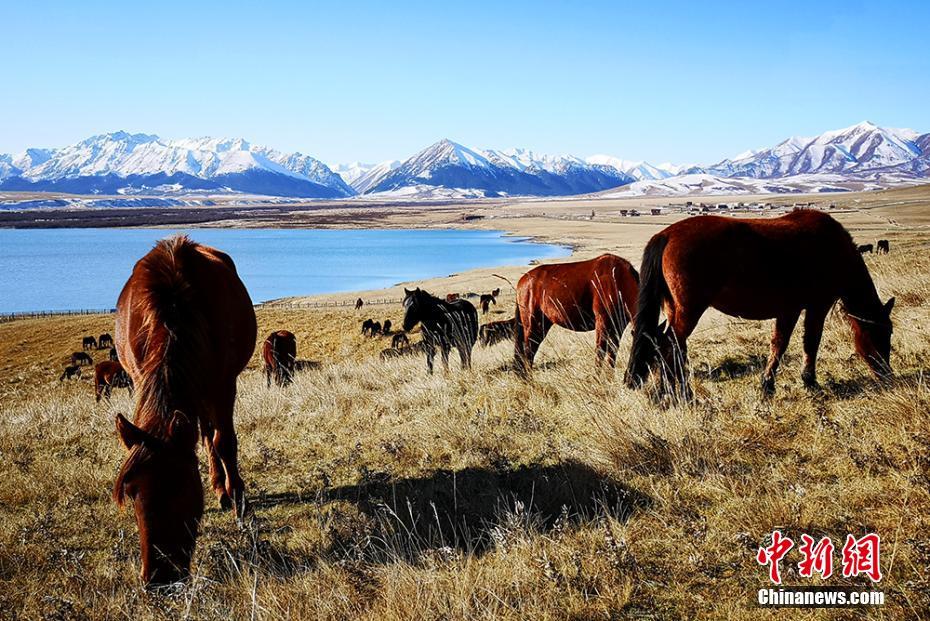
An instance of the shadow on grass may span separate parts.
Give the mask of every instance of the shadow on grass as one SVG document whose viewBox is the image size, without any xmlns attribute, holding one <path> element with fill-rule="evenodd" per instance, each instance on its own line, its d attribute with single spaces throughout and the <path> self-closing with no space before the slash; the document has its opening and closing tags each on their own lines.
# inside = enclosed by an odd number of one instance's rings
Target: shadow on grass
<svg viewBox="0 0 930 621">
<path fill-rule="evenodd" d="M 651 499 L 639 491 L 629 488 L 583 464 L 574 461 L 556 465 L 529 465 L 510 470 L 468 468 L 456 471 L 440 470 L 424 477 L 377 480 L 325 490 L 319 496 L 292 494 L 267 495 L 255 504 L 267 507 L 288 503 L 329 503 L 341 501 L 353 503 L 368 519 L 369 529 L 361 539 L 356 532 L 350 540 L 333 542 L 331 551 L 336 557 L 356 556 L 369 561 L 420 558 L 425 552 L 440 550 L 479 555 L 520 532 L 549 532 L 609 515 L 624 522 L 635 512 L 651 506 Z"/>
<path fill-rule="evenodd" d="M 760 355 L 751 355 L 747 358 L 727 357 L 719 364 L 712 368 L 708 365 L 693 370 L 694 377 L 715 382 L 721 382 L 761 373 L 767 361 L 765 357 Z"/>
</svg>

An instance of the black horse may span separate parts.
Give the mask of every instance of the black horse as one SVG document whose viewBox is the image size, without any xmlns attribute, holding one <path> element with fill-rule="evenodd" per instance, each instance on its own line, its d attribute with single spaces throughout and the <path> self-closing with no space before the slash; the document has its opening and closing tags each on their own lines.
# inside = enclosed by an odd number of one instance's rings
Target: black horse
<svg viewBox="0 0 930 621">
<path fill-rule="evenodd" d="M 114 348 L 110 348 L 109 353 L 109 360 L 114 361 L 118 362 L 119 361 L 118 354 L 117 350 Z"/>
<path fill-rule="evenodd" d="M 473 304 L 461 298 L 448 303 L 418 288 L 412 291 L 405 290 L 403 331 L 408 332 L 418 323 L 422 323 L 423 345 L 426 352 L 428 370 L 431 375 L 433 371 L 433 360 L 438 346 L 441 353 L 444 369 L 448 372 L 448 359 L 452 346 L 459 350 L 462 368 L 467 369 L 471 367 L 471 353 L 478 337 L 478 314 Z"/>
<path fill-rule="evenodd" d="M 101 334 L 97 341 L 97 349 L 103 349 L 112 348 L 114 345 L 112 336 L 108 333 L 103 333 L 105 334 Z"/>
<path fill-rule="evenodd" d="M 890 245 L 888 239 L 882 239 L 877 241 L 877 254 L 886 254 L 890 252 Z"/>
<path fill-rule="evenodd" d="M 86 350 L 97 349 L 98 347 L 97 341 L 95 337 L 91 336 L 85 336 L 82 340 L 82 349 L 86 351 Z"/>
<path fill-rule="evenodd" d="M 392 327 L 392 323 L 390 319 L 384 321 L 382 328 L 382 333 L 385 337 L 386 336 L 390 335 Z"/>
</svg>

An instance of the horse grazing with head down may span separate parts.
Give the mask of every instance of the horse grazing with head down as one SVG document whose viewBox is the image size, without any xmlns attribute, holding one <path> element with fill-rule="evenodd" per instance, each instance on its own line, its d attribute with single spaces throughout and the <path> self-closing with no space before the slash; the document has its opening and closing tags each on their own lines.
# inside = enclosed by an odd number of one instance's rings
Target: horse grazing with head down
<svg viewBox="0 0 930 621">
<path fill-rule="evenodd" d="M 471 366 L 471 353 L 477 339 L 478 327 L 478 315 L 474 306 L 466 300 L 462 299 L 447 302 L 433 296 L 427 292 L 418 288 L 412 291 L 405 289 L 403 330 L 408 333 L 417 323 L 421 323 L 423 336 L 421 343 L 426 354 L 428 373 L 433 374 L 433 362 L 437 347 L 440 351 L 444 369 L 448 372 L 448 359 L 452 346 L 459 351 L 462 368 L 468 370 Z"/>
<path fill-rule="evenodd" d="M 739 219 L 709 216 L 676 222 L 651 238 L 645 249 L 636 327 L 626 381 L 631 388 L 642 385 L 660 354 L 673 385 L 681 379 L 683 396 L 690 396 L 685 376 L 686 342 L 706 309 L 712 307 L 728 315 L 754 320 L 775 319 L 770 358 L 762 376 L 762 390 L 767 394 L 774 392 L 776 371 L 799 316 L 804 311 L 804 354 L 803 383 L 816 388 L 816 359 L 826 316 L 834 304 L 840 299 L 853 330 L 856 349 L 877 376 L 889 376 L 892 326 L 890 318 L 894 297 L 882 304 L 865 264 L 848 232 L 829 215 L 813 210 L 799 210 L 776 219 Z M 660 334 L 658 318 L 663 307 L 668 321 L 668 329 Z"/>
<path fill-rule="evenodd" d="M 100 402 L 102 395 L 109 399 L 113 388 L 128 388 L 131 394 L 133 389 L 133 385 L 132 381 L 120 363 L 113 361 L 108 360 L 100 362 L 96 365 L 94 375 L 94 383 L 95 401 Z"/>
<path fill-rule="evenodd" d="M 256 321 L 252 303 L 229 255 L 180 236 L 161 241 L 137 263 L 117 302 L 116 339 L 120 361 L 136 385 L 137 399 L 133 423 L 121 415 L 116 416 L 116 429 L 128 453 L 114 484 L 114 498 L 121 507 L 128 499 L 134 506 L 142 554 L 142 581 L 147 585 L 163 585 L 187 577 L 204 506 L 203 492 L 196 455 L 198 437 L 202 440 L 209 458 L 212 486 L 223 508 L 235 508 L 240 516 L 245 509 L 244 486 L 237 466 L 237 441 L 233 421 L 237 376 L 246 366 L 255 348 Z"/>
<path fill-rule="evenodd" d="M 113 341 L 112 336 L 108 333 L 103 333 L 97 340 L 97 349 L 107 349 L 113 347 Z"/>
<path fill-rule="evenodd" d="M 609 368 L 613 368 L 619 343 L 627 325 L 634 317 L 638 293 L 638 274 L 631 264 L 623 258 L 610 254 L 604 254 L 596 258 L 584 261 L 538 266 L 526 273 L 518 282 L 515 324 L 515 368 L 523 375 L 530 370 L 539 347 L 553 324 L 578 332 L 596 330 L 596 360 L 599 367 L 606 356 Z"/>
<path fill-rule="evenodd" d="M 263 343 L 262 355 L 267 386 L 271 387 L 272 377 L 278 386 L 285 386 L 291 382 L 293 377 L 296 358 L 296 338 L 294 334 L 286 330 L 279 330 L 270 334 Z"/>
</svg>

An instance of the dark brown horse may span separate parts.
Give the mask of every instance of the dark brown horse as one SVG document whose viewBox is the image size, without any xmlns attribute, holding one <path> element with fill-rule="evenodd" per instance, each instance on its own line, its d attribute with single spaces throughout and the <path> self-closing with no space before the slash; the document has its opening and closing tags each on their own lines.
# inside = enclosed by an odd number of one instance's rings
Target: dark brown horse
<svg viewBox="0 0 930 621">
<path fill-rule="evenodd" d="M 860 254 L 873 253 L 874 248 L 872 244 L 865 244 L 857 246 L 857 249 Z"/>
<path fill-rule="evenodd" d="M 135 384 L 138 396 L 133 424 L 119 414 L 116 419 L 117 432 L 129 453 L 114 484 L 114 499 L 122 506 L 128 498 L 134 506 L 142 553 L 142 581 L 148 586 L 174 582 L 187 576 L 204 506 L 203 492 L 196 455 L 198 436 L 202 439 L 209 458 L 212 486 L 223 508 L 235 508 L 240 516 L 245 509 L 244 486 L 237 465 L 237 441 L 233 421 L 237 377 L 247 364 L 255 348 L 256 322 L 252 303 L 229 255 L 193 242 L 182 236 L 160 241 L 135 267 L 117 302 L 116 337 L 120 360 Z"/>
<path fill-rule="evenodd" d="M 112 361 L 118 361 L 119 359 L 118 353 L 116 349 L 117 348 L 111 348 L 109 351 L 109 359 Z"/>
<path fill-rule="evenodd" d="M 86 351 L 86 350 L 97 349 L 98 345 L 96 338 L 92 336 L 86 336 L 82 338 L 82 349 Z"/>
<path fill-rule="evenodd" d="M 527 373 L 532 366 L 537 350 L 551 327 L 557 325 L 578 332 L 596 330 L 596 360 L 599 367 L 606 355 L 609 368 L 614 368 L 617 350 L 624 330 L 634 316 L 638 293 L 638 274 L 631 264 L 623 258 L 610 254 L 604 254 L 591 260 L 539 266 L 526 273 L 518 282 L 515 324 L 515 366 L 519 373 Z"/>
<path fill-rule="evenodd" d="M 490 346 L 502 341 L 512 341 L 514 337 L 515 321 L 512 317 L 512 319 L 486 323 L 479 328 L 479 343 L 483 346 Z"/>
<path fill-rule="evenodd" d="M 81 366 L 77 365 L 65 366 L 62 374 L 59 379 L 59 381 L 63 381 L 66 379 L 71 379 L 75 377 L 79 379 L 81 378 Z"/>
<path fill-rule="evenodd" d="M 477 340 L 478 324 L 477 311 L 471 303 L 463 299 L 457 299 L 452 302 L 445 302 L 423 290 L 417 288 L 412 291 L 405 289 L 403 331 L 408 332 L 414 328 L 417 323 L 421 323 L 423 339 L 419 344 L 426 355 L 428 373 L 433 374 L 433 362 L 437 348 L 440 352 L 444 370 L 448 372 L 448 358 L 453 346 L 459 351 L 462 369 L 470 369 L 472 350 Z"/>
<path fill-rule="evenodd" d="M 112 336 L 108 333 L 103 333 L 97 340 L 97 349 L 105 349 L 113 347 L 113 340 Z"/>
<path fill-rule="evenodd" d="M 391 344 L 391 348 L 398 348 L 402 346 L 409 345 L 409 339 L 405 333 L 399 332 L 392 337 Z"/>
<path fill-rule="evenodd" d="M 363 307 L 364 303 L 361 297 L 356 300 L 355 307 L 355 311 L 359 310 Z"/>
<path fill-rule="evenodd" d="M 389 319 L 384 321 L 382 327 L 381 331 L 382 335 L 387 336 L 391 334 L 392 326 L 392 321 Z"/>
<path fill-rule="evenodd" d="M 108 400 L 111 395 L 112 388 L 128 388 L 132 393 L 133 384 L 131 379 L 123 368 L 121 363 L 107 360 L 101 362 L 96 365 L 94 375 L 94 383 L 95 401 L 99 402 L 104 395 Z"/>
<path fill-rule="evenodd" d="M 286 330 L 279 330 L 270 334 L 263 343 L 262 355 L 267 386 L 271 387 L 272 377 L 278 386 L 285 386 L 292 381 L 296 357 L 296 338 L 293 333 Z"/>
<path fill-rule="evenodd" d="M 93 358 L 89 354 L 82 352 L 73 352 L 71 356 L 71 361 L 72 365 L 86 366 L 93 366 Z"/>
<path fill-rule="evenodd" d="M 886 254 L 890 252 L 890 247 L 889 240 L 883 239 L 877 241 L 876 254 Z"/>
<path fill-rule="evenodd" d="M 774 391 L 776 370 L 801 312 L 805 312 L 803 345 L 805 358 L 802 376 L 805 386 L 816 387 L 816 358 L 826 316 L 837 300 L 841 300 L 854 332 L 856 349 L 876 375 L 888 376 L 892 328 L 890 314 L 895 298 L 882 305 L 864 261 L 846 230 L 834 218 L 815 210 L 800 210 L 775 219 L 740 219 L 709 216 L 680 221 L 652 237 L 645 250 L 642 267 L 642 280 L 632 352 L 626 376 L 627 384 L 635 388 L 643 383 L 657 358 L 657 344 L 672 384 L 685 377 L 686 341 L 709 306 L 729 315 L 754 320 L 775 319 L 770 358 L 762 377 L 762 388 L 767 395 Z M 660 334 L 657 321 L 662 307 L 668 319 L 668 330 Z M 686 397 L 689 392 L 685 381 L 682 392 Z"/>
<path fill-rule="evenodd" d="M 489 307 L 492 303 L 496 305 L 496 296 L 492 294 L 481 294 L 479 303 L 483 315 L 488 313 Z"/>
</svg>

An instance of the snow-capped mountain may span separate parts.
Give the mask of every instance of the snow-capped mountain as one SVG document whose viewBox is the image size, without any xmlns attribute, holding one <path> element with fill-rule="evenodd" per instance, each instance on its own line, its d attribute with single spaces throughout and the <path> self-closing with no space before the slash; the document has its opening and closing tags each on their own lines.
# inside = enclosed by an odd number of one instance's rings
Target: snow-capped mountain
<svg viewBox="0 0 930 621">
<path fill-rule="evenodd" d="M 612 167 L 631 176 L 638 181 L 663 179 L 676 174 L 677 168 L 670 164 L 665 164 L 661 166 L 654 166 L 644 161 L 635 161 L 625 160 L 607 155 L 596 155 L 586 158 L 586 163 L 603 165 Z M 675 172 L 663 167 L 662 166 L 675 169 Z"/>
<path fill-rule="evenodd" d="M 205 138 L 166 140 L 153 135 L 119 132 L 95 136 L 61 149 L 30 149 L 18 154 L 0 155 L 0 190 L 51 191 L 84 194 L 133 194 L 238 193 L 307 198 L 342 198 L 360 194 L 384 198 L 462 198 L 508 196 L 560 196 L 598 192 L 625 186 L 624 193 L 690 193 L 832 191 L 924 182 L 930 177 L 930 133 L 880 127 L 867 121 L 846 128 L 826 132 L 816 137 L 791 137 L 769 148 L 748 151 L 708 166 L 659 164 L 604 155 L 546 155 L 523 149 L 475 149 L 444 139 L 404 160 L 393 160 L 374 165 L 356 163 L 330 168 L 315 158 L 299 153 L 286 153 L 238 139 Z"/>
<path fill-rule="evenodd" d="M 571 156 L 545 156 L 521 149 L 497 150 L 475 150 L 444 138 L 390 169 L 383 170 L 379 175 L 370 175 L 363 190 L 357 183 L 356 189 L 367 194 L 388 192 L 395 193 L 400 189 L 420 186 L 454 188 L 471 195 L 476 191 L 485 196 L 520 195 L 552 196 L 594 192 L 631 182 L 634 178 L 609 166 L 587 163 L 582 159 Z"/>
<path fill-rule="evenodd" d="M 51 190 L 78 193 L 126 193 L 204 190 L 287 196 L 338 198 L 354 195 L 355 191 L 320 161 L 299 153 L 284 153 L 265 147 L 253 145 L 243 139 L 216 139 L 212 138 L 165 140 L 153 135 L 116 132 L 92 137 L 64 148 L 51 150 L 31 149 L 17 156 L 0 156 L 0 188 L 11 190 Z"/>
<path fill-rule="evenodd" d="M 846 128 L 827 132 L 813 138 L 793 137 L 783 141 L 771 148 L 747 152 L 698 170 L 717 176 L 769 179 L 816 173 L 835 173 L 861 177 L 877 170 L 912 169 L 911 163 L 919 159 L 927 160 L 926 139 L 922 148 L 920 144 L 921 135 L 912 130 L 883 128 L 869 122 L 863 122 Z"/>
</svg>

